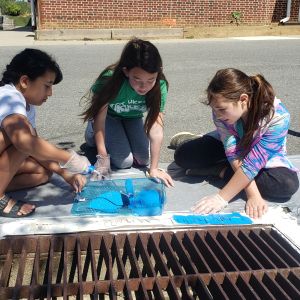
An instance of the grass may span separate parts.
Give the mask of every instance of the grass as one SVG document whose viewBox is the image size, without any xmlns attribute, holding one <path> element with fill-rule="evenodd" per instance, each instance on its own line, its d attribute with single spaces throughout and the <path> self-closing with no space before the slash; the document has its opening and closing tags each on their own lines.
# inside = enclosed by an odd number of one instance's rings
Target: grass
<svg viewBox="0 0 300 300">
<path fill-rule="evenodd" d="M 24 27 L 31 26 L 30 20 L 31 18 L 31 16 L 29 15 L 25 16 L 9 16 L 9 18 L 14 20 L 14 26 L 19 27 Z"/>
</svg>

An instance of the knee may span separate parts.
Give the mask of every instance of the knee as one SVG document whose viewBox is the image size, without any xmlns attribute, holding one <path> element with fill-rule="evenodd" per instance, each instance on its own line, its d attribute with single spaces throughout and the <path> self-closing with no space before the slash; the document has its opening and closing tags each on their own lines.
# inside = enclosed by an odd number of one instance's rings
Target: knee
<svg viewBox="0 0 300 300">
<path fill-rule="evenodd" d="M 284 178 L 280 183 L 277 182 L 276 186 L 277 187 L 273 186 L 270 188 L 264 189 L 261 193 L 267 197 L 269 197 L 273 198 L 278 202 L 285 202 L 291 198 L 297 191 L 299 187 L 299 181 L 297 173 L 293 173 L 295 174 L 287 174 Z"/>
<path fill-rule="evenodd" d="M 145 157 L 142 157 L 134 156 L 133 161 L 133 165 L 137 167 L 144 167 L 148 166 L 150 161 L 149 156 Z"/>
<path fill-rule="evenodd" d="M 132 167 L 133 163 L 133 157 L 131 153 L 126 157 L 124 158 L 115 158 L 111 157 L 111 162 L 113 166 L 119 169 L 127 169 Z"/>
<path fill-rule="evenodd" d="M 284 193 L 285 191 L 286 197 L 290 197 L 297 192 L 297 191 L 299 187 L 299 180 L 297 174 L 295 173 L 296 176 L 294 178 L 288 177 L 286 178 L 283 190 Z"/>
</svg>

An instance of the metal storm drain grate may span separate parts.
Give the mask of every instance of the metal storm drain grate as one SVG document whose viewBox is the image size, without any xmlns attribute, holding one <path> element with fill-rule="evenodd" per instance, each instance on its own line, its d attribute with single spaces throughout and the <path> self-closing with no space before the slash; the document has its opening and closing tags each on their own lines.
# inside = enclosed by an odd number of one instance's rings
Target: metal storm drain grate
<svg viewBox="0 0 300 300">
<path fill-rule="evenodd" d="M 12 237 L 0 241 L 0 299 L 173 299 L 300 299 L 300 251 L 272 226 L 249 226 L 247 227 L 215 227 L 200 229 L 182 229 L 177 231 L 117 233 L 115 234 L 98 232 L 45 236 Z"/>
</svg>

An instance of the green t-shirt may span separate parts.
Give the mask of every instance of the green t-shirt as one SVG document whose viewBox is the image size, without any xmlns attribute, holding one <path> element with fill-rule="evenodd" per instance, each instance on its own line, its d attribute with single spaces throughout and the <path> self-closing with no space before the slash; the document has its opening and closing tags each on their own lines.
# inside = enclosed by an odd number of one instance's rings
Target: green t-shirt
<svg viewBox="0 0 300 300">
<path fill-rule="evenodd" d="M 122 85 L 116 98 L 111 100 L 108 107 L 108 114 L 114 116 L 125 118 L 139 118 L 143 117 L 143 113 L 147 111 L 146 102 L 145 103 L 146 97 L 145 95 L 139 95 L 131 86 L 128 80 L 125 79 Z M 110 70 L 104 73 L 100 79 L 98 79 L 92 87 L 92 92 L 95 93 L 99 92 L 103 86 L 105 82 L 102 77 L 107 77 L 112 76 L 113 71 Z M 160 111 L 163 112 L 165 105 L 167 93 L 167 85 L 165 80 L 160 80 L 161 98 L 161 102 Z"/>
</svg>

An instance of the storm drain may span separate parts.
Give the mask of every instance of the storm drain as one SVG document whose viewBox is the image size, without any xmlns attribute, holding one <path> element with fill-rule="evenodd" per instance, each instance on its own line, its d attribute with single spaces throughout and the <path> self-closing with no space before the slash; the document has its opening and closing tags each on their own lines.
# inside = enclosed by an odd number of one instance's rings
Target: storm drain
<svg viewBox="0 0 300 300">
<path fill-rule="evenodd" d="M 114 234 L 99 232 L 44 236 L 11 237 L 0 241 L 0 299 L 173 299 L 300 299 L 300 250 L 292 244 L 272 226 L 250 226 L 248 227 L 216 227 L 200 229 L 188 229 L 173 231 L 118 233 Z"/>
</svg>

